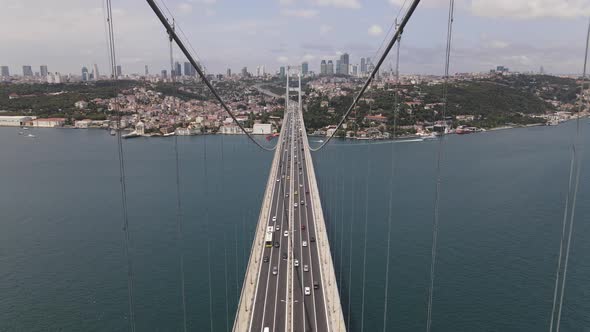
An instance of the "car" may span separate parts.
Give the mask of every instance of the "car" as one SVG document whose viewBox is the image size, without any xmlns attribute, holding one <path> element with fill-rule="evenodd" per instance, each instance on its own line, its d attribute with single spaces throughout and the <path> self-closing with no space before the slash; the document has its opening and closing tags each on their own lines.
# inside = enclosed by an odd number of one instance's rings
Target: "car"
<svg viewBox="0 0 590 332">
<path fill-rule="evenodd" d="M 294 195 L 298 195 L 298 191 L 296 191 L 295 190 Z"/>
<path fill-rule="evenodd" d="M 280 230 L 280 225 L 277 224 L 275 227 L 275 230 L 278 231 Z"/>
<path fill-rule="evenodd" d="M 302 241 L 302 245 L 303 247 L 307 247 L 307 241 Z"/>
<path fill-rule="evenodd" d="M 299 260 L 297 259 L 294 260 L 294 265 L 295 267 L 299 267 Z"/>
<path fill-rule="evenodd" d="M 278 270 L 276 266 L 274 266 L 272 272 L 272 274 L 276 276 L 278 274 Z"/>
<path fill-rule="evenodd" d="M 275 222 L 277 220 L 277 216 L 276 215 L 272 217 L 272 221 Z"/>
<path fill-rule="evenodd" d="M 301 226 L 301 230 L 305 230 L 306 228 L 305 224 L 302 224 Z"/>
<path fill-rule="evenodd" d="M 266 255 L 263 259 L 264 264 L 265 263 L 268 263 L 269 261 L 269 257 L 267 256 Z"/>
<path fill-rule="evenodd" d="M 300 202 L 302 206 L 303 204 L 304 206 L 305 202 L 303 200 Z"/>
<path fill-rule="evenodd" d="M 309 272 L 309 266 L 308 265 L 304 265 L 303 268 L 304 272 Z"/>
<path fill-rule="evenodd" d="M 285 193 L 287 194 L 284 196 L 288 198 L 289 197 L 289 193 Z"/>
<path fill-rule="evenodd" d="M 287 254 L 286 252 L 283 252 L 282 258 L 285 260 L 287 260 L 288 255 Z"/>
<path fill-rule="evenodd" d="M 315 237 L 312 236 L 310 239 L 310 242 L 315 242 Z"/>
<path fill-rule="evenodd" d="M 303 184 L 298 185 L 301 187 L 303 187 Z"/>
<path fill-rule="evenodd" d="M 311 294 L 310 287 L 305 287 L 304 292 L 305 295 L 308 296 Z"/>
<path fill-rule="evenodd" d="M 298 206 L 298 204 L 296 203 L 294 203 L 294 208 L 297 208 Z"/>
<path fill-rule="evenodd" d="M 314 284 L 314 289 L 319 289 L 319 282 L 318 281 L 314 281 L 313 286 Z"/>
<path fill-rule="evenodd" d="M 279 248 L 280 246 L 280 244 L 277 240 L 276 242 L 275 240 L 274 245 L 275 248 Z"/>
<path fill-rule="evenodd" d="M 305 193 L 308 194 L 309 194 L 309 190 L 306 190 Z"/>
<path fill-rule="evenodd" d="M 289 233 L 286 229 L 284 232 L 284 237 L 288 237 Z"/>
<path fill-rule="evenodd" d="M 275 180 L 278 182 L 280 182 L 280 179 Z"/>
</svg>

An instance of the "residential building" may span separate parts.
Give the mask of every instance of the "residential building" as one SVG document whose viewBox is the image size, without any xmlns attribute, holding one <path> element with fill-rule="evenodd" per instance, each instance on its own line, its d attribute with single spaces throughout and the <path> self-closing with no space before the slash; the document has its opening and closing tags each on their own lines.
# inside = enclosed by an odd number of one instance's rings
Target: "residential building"
<svg viewBox="0 0 590 332">
<path fill-rule="evenodd" d="M 82 67 L 82 77 L 81 75 L 82 81 L 88 81 L 89 79 L 89 72 L 87 67 Z"/>
<path fill-rule="evenodd" d="M 42 77 L 46 77 L 48 74 L 48 69 L 47 65 L 41 65 L 40 68 L 40 76 Z"/>
<path fill-rule="evenodd" d="M 23 65 L 23 76 L 26 77 L 32 77 L 33 75 L 32 67 L 29 65 Z"/>
<path fill-rule="evenodd" d="M 93 67 L 93 78 L 95 81 L 99 80 L 100 76 L 97 64 L 94 64 Z"/>
</svg>

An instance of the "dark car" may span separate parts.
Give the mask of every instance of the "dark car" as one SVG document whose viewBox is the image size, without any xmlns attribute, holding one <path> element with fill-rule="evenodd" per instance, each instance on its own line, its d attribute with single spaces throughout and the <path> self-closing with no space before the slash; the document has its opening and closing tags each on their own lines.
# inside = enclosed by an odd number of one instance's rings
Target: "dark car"
<svg viewBox="0 0 590 332">
<path fill-rule="evenodd" d="M 263 259 L 264 264 L 265 263 L 268 263 L 269 261 L 269 257 L 267 256 L 266 255 Z"/>
<path fill-rule="evenodd" d="M 314 284 L 314 289 L 319 289 L 319 282 L 318 281 L 314 281 L 313 286 Z"/>
<path fill-rule="evenodd" d="M 275 249 L 276 248 L 279 248 L 280 246 L 280 244 L 277 240 L 274 244 Z"/>
<path fill-rule="evenodd" d="M 303 230 L 307 229 L 306 228 L 306 227 L 303 223 L 301 226 L 302 231 Z"/>
<path fill-rule="evenodd" d="M 286 260 L 288 256 L 286 252 L 283 252 L 282 258 L 285 260 Z"/>
<path fill-rule="evenodd" d="M 315 242 L 315 237 L 312 236 L 310 239 L 310 242 Z"/>
</svg>

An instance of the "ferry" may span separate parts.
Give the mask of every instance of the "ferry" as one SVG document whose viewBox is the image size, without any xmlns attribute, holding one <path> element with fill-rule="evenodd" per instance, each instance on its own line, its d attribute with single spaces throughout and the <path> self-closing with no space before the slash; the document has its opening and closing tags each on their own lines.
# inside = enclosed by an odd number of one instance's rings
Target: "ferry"
<svg viewBox="0 0 590 332">
<path fill-rule="evenodd" d="M 482 130 L 476 127 L 459 126 L 455 131 L 455 133 L 460 135 L 465 134 L 469 134 L 479 132 L 483 131 Z"/>
</svg>

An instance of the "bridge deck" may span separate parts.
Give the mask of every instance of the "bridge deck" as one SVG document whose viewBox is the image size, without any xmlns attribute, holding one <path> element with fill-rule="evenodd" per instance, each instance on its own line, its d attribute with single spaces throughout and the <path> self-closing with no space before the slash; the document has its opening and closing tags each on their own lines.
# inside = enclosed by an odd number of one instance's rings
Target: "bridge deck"
<svg viewBox="0 0 590 332">
<path fill-rule="evenodd" d="M 293 102 L 286 113 L 270 173 L 264 200 L 242 291 L 239 307 L 234 324 L 234 331 L 263 331 L 267 327 L 272 331 L 343 331 L 345 327 L 337 288 L 316 180 L 302 117 L 297 104 Z M 275 229 L 271 247 L 265 247 L 265 233 L 270 225 Z M 288 231 L 288 236 L 284 236 L 284 231 Z M 309 286 L 309 295 L 305 294 Z M 299 266 L 294 266 L 297 259 Z"/>
</svg>

